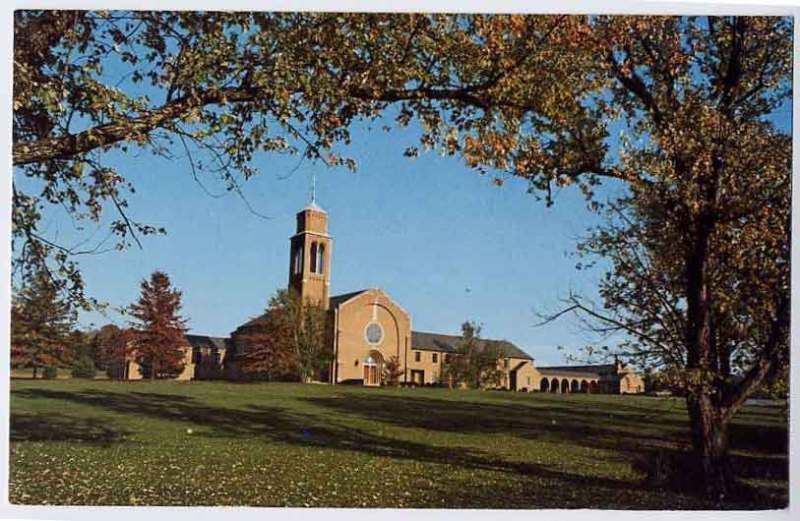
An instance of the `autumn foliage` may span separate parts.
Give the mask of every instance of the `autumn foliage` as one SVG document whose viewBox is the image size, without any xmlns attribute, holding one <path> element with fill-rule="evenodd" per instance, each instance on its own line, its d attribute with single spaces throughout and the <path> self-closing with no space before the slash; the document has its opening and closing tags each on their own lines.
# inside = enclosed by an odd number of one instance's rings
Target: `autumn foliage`
<svg viewBox="0 0 800 521">
<path fill-rule="evenodd" d="M 186 351 L 188 347 L 184 335 L 186 331 L 185 321 L 179 314 L 181 306 L 181 292 L 173 288 L 167 275 L 159 271 L 154 271 L 149 280 L 143 280 L 141 284 L 141 294 L 138 300 L 130 306 L 130 314 L 135 319 L 132 325 L 131 343 L 137 361 L 143 369 L 144 375 L 152 379 L 174 377 L 183 370 Z"/>
<path fill-rule="evenodd" d="M 304 381 L 319 379 L 328 368 L 332 358 L 328 340 L 327 314 L 320 306 L 304 302 L 294 290 L 280 290 L 270 301 L 265 313 L 254 322 L 236 332 L 233 336 L 237 348 L 235 356 L 236 364 L 248 377 L 261 377 L 272 380 L 278 379 Z"/>
<path fill-rule="evenodd" d="M 110 325 L 102 327 L 96 338 L 98 367 L 104 368 L 108 377 L 112 379 L 121 380 L 129 378 L 127 371 L 129 362 L 136 361 L 135 350 L 135 331 L 129 328 L 123 329 Z"/>
<path fill-rule="evenodd" d="M 389 386 L 398 386 L 400 382 L 400 378 L 404 373 L 400 359 L 396 354 L 384 361 L 382 371 L 382 384 Z"/>
<path fill-rule="evenodd" d="M 15 182 L 13 196 L 14 265 L 32 274 L 54 261 L 75 302 L 87 302 L 73 251 L 42 235 L 42 206 L 64 207 L 73 218 L 99 221 L 106 206 L 118 213 L 111 226 L 121 249 L 142 234 L 162 231 L 126 217 L 127 173 L 117 171 L 104 152 L 114 148 L 172 155 L 157 137 L 167 134 L 180 139 L 187 155 L 203 155 L 204 162 L 187 160 L 194 174 L 216 174 L 228 189 L 257 174 L 251 160 L 260 152 L 299 154 L 332 166 L 355 169 L 355 160 L 343 155 L 355 122 L 391 113 L 387 126 L 416 126 L 419 142 L 404 149 L 408 158 L 428 149 L 462 157 L 467 166 L 498 179 L 516 175 L 528 183 L 529 191 L 552 205 L 557 189 L 577 185 L 593 210 L 605 211 L 595 192 L 604 182 L 625 195 L 614 203 L 610 230 L 587 247 L 594 254 L 611 257 L 613 266 L 602 294 L 604 309 L 570 296 L 570 307 L 608 333 L 628 335 L 620 350 L 645 364 L 681 375 L 691 422 L 691 441 L 702 488 L 721 503 L 731 494 L 727 427 L 748 396 L 783 373 L 788 365 L 791 136 L 778 122 L 791 110 L 793 19 L 775 16 L 563 16 L 406 14 L 18 11 L 14 18 L 13 175 L 45 183 L 41 192 Z M 291 332 L 299 374 L 309 376 L 317 357 L 307 326 Z M 112 86 L 104 69 L 111 59 L 124 82 Z M 159 95 L 138 97 L 142 82 Z M 72 115 L 79 115 L 82 125 L 76 130 Z"/>
</svg>

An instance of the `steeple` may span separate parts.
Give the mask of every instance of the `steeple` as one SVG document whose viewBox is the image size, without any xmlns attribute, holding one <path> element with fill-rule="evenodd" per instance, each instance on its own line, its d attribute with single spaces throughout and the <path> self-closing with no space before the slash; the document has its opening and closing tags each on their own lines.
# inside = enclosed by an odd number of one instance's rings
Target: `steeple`
<svg viewBox="0 0 800 521">
<path fill-rule="evenodd" d="M 316 184 L 316 176 L 315 172 L 312 172 L 311 183 L 311 198 L 310 204 L 315 206 L 316 202 L 315 198 Z"/>
<path fill-rule="evenodd" d="M 327 214 L 321 207 L 316 204 L 315 183 L 313 176 L 310 197 L 311 201 L 297 213 L 297 224 L 296 233 L 290 239 L 290 253 L 289 288 L 297 291 L 302 297 L 304 301 L 320 304 L 326 309 L 328 308 L 331 246 L 332 239 L 327 233 Z"/>
</svg>

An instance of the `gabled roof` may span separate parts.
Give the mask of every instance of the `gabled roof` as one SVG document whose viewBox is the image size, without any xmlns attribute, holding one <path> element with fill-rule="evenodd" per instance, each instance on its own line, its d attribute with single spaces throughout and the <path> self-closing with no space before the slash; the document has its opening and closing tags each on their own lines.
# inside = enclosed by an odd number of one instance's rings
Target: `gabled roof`
<svg viewBox="0 0 800 521">
<path fill-rule="evenodd" d="M 240 329 L 249 327 L 261 324 L 266 318 L 266 312 L 260 315 L 251 319 L 237 327 L 237 331 Z"/>
<path fill-rule="evenodd" d="M 459 342 L 462 338 L 461 336 L 424 332 L 412 331 L 412 349 L 428 351 L 455 352 Z M 532 360 L 533 358 L 509 341 L 503 340 L 481 339 L 478 341 L 481 348 L 488 346 L 496 347 L 503 352 L 505 357 L 521 359 Z"/>
<path fill-rule="evenodd" d="M 357 296 L 369 290 L 367 289 L 362 289 L 362 290 L 336 295 L 329 298 L 329 305 L 331 309 L 335 308 L 356 296 Z M 266 313 L 262 313 L 262 314 L 251 319 L 237 327 L 237 331 L 243 329 L 262 324 L 266 318 Z"/>
<path fill-rule="evenodd" d="M 336 295 L 329 298 L 329 305 L 330 309 L 334 309 L 340 305 L 359 295 L 368 291 L 368 289 L 363 289 L 357 291 Z"/>
<path fill-rule="evenodd" d="M 185 338 L 190 345 L 194 348 L 206 348 L 227 349 L 230 342 L 230 339 L 226 337 L 215 337 L 203 335 L 187 334 L 186 333 Z"/>
</svg>

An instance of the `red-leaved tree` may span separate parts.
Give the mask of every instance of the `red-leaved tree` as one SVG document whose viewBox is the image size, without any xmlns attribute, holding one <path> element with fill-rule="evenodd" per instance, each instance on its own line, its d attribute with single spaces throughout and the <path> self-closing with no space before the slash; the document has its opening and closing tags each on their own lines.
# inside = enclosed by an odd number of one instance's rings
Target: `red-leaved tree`
<svg viewBox="0 0 800 521">
<path fill-rule="evenodd" d="M 172 287 L 168 276 L 160 271 L 154 271 L 149 280 L 143 280 L 141 284 L 141 294 L 137 302 L 131 305 L 130 312 L 135 319 L 132 325 L 134 332 L 132 342 L 138 363 L 142 366 L 143 374 L 152 378 L 173 377 L 182 372 L 184 365 L 185 351 L 188 347 L 184 336 L 186 331 L 185 320 L 179 315 L 182 293 Z"/>
</svg>

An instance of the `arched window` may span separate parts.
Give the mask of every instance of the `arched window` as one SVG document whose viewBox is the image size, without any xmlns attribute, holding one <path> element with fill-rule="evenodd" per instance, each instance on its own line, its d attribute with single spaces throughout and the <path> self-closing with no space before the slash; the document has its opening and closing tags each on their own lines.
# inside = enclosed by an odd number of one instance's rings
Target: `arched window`
<svg viewBox="0 0 800 521">
<path fill-rule="evenodd" d="M 317 254 L 317 266 L 316 273 L 323 274 L 324 272 L 325 252 L 325 248 L 324 244 L 319 244 Z"/>
<path fill-rule="evenodd" d="M 310 268 L 312 273 L 316 272 L 317 264 L 317 252 L 318 248 L 316 242 L 311 244 L 310 259 Z"/>
<path fill-rule="evenodd" d="M 293 265 L 293 270 L 294 274 L 298 274 L 302 273 L 303 263 L 303 249 L 302 245 L 297 247 L 294 254 Z"/>
</svg>

